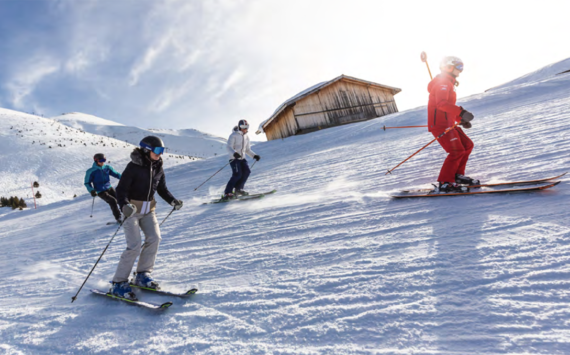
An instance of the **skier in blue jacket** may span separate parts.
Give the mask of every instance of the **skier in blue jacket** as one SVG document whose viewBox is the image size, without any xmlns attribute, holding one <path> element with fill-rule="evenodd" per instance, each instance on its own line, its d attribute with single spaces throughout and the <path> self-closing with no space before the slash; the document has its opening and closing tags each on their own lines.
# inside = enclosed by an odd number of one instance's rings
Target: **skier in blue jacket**
<svg viewBox="0 0 570 355">
<path fill-rule="evenodd" d="M 114 216 L 118 223 L 121 223 L 121 213 L 118 206 L 116 193 L 110 182 L 110 175 L 118 179 L 121 179 L 121 174 L 116 171 L 112 166 L 105 164 L 106 160 L 105 155 L 100 153 L 94 155 L 94 162 L 92 167 L 86 172 L 85 179 L 85 185 L 89 193 L 94 197 L 98 196 L 109 204 Z"/>
</svg>

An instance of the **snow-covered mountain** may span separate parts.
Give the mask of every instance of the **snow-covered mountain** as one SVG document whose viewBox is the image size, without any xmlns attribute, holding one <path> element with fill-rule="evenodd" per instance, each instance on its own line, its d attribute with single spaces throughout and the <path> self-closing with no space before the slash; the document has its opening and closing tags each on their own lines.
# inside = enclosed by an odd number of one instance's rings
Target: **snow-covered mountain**
<svg viewBox="0 0 570 355">
<path fill-rule="evenodd" d="M 84 195 L 69 202 L 23 211 L 0 210 L 0 250 L 9 257 L 0 258 L 0 347 L 6 354 L 534 354 L 570 354 L 570 224 L 570 185 L 566 180 L 551 190 L 524 194 L 448 197 L 418 200 L 392 200 L 389 195 L 403 188 L 427 186 L 435 180 L 446 153 L 435 143 L 387 176 L 385 172 L 434 138 L 424 129 L 382 130 L 382 126 L 425 125 L 426 107 L 380 118 L 256 145 L 253 149 L 260 155 L 246 188 L 253 192 L 276 188 L 278 192 L 261 200 L 217 205 L 200 205 L 222 192 L 230 173 L 227 167 L 194 193 L 194 188 L 227 163 L 225 156 L 167 168 L 167 184 L 174 195 L 186 203 L 161 226 L 162 239 L 154 275 L 165 288 L 180 291 L 196 285 L 201 291 L 188 300 L 138 293 L 145 300 L 159 302 L 171 299 L 175 305 L 160 314 L 90 294 L 89 288 L 106 289 L 125 245 L 120 231 L 74 304 L 69 303 L 116 229 L 103 224 L 113 217 L 105 204 L 96 204 L 95 218 L 89 219 L 90 197 Z M 570 73 L 523 85 L 519 84 L 462 99 L 460 104 L 474 113 L 473 128 L 467 132 L 476 145 L 466 173 L 488 182 L 559 175 L 570 168 Z M 170 212 L 171 207 L 160 201 L 157 208 L 160 222 Z"/>
<path fill-rule="evenodd" d="M 67 126 L 91 133 L 118 139 L 130 143 L 138 145 L 141 138 L 150 135 L 155 135 L 161 137 L 167 146 L 167 153 L 202 158 L 206 158 L 226 154 L 226 139 L 218 137 L 192 129 L 173 130 L 161 129 L 143 129 L 136 127 L 127 126 L 105 119 L 96 116 L 74 112 L 59 116 L 53 117 L 54 120 Z"/>
<path fill-rule="evenodd" d="M 55 120 L 5 109 L 0 109 L 0 162 L 0 197 L 16 196 L 24 198 L 28 206 L 33 205 L 32 184 L 36 180 L 40 185 L 39 191 L 42 196 L 37 202 L 41 205 L 72 199 L 75 195 L 80 196 L 88 193 L 83 184 L 86 170 L 92 166 L 94 153 L 105 153 L 108 161 L 117 171 L 122 172 L 130 159 L 130 154 L 135 146 L 121 140 L 87 132 L 64 125 Z M 163 156 L 166 167 L 198 160 L 190 157 L 184 157 L 167 153 Z M 116 186 L 117 181 L 112 179 L 112 184 Z"/>
</svg>

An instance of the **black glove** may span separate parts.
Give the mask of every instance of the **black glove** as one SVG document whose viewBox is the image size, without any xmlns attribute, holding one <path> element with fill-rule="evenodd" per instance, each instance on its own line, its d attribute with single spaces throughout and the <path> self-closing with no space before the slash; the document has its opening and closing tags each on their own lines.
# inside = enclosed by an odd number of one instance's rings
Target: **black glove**
<svg viewBox="0 0 570 355">
<path fill-rule="evenodd" d="M 474 119 L 474 115 L 470 112 L 464 109 L 463 109 L 461 113 L 460 114 L 461 119 L 461 123 L 469 122 Z"/>
<path fill-rule="evenodd" d="M 463 128 L 468 129 L 472 127 L 472 124 L 469 122 L 462 122 L 464 123 L 460 123 L 460 124 Z"/>
<path fill-rule="evenodd" d="M 179 210 L 181 209 L 183 205 L 183 201 L 175 199 L 171 202 L 171 206 L 173 206 L 175 210 Z"/>
<path fill-rule="evenodd" d="M 256 159 L 254 160 L 259 161 L 260 160 L 260 156 L 258 155 L 254 155 L 253 159 Z"/>
<path fill-rule="evenodd" d="M 235 152 L 233 156 L 234 156 L 235 159 L 240 159 L 241 157 L 241 155 L 239 153 Z"/>
<path fill-rule="evenodd" d="M 97 196 L 97 192 L 95 190 L 91 190 L 91 192 L 90 192 L 92 197 L 96 197 Z"/>
</svg>

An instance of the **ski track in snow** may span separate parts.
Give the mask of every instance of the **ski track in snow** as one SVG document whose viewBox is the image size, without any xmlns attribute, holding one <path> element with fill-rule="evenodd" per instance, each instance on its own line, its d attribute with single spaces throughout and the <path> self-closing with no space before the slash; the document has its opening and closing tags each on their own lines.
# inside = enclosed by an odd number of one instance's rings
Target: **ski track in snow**
<svg viewBox="0 0 570 355">
<path fill-rule="evenodd" d="M 163 237 L 154 274 L 166 288 L 181 291 L 197 285 L 200 292 L 186 300 L 138 292 L 144 300 L 155 302 L 174 301 L 174 306 L 163 312 L 153 312 L 89 294 L 89 288 L 106 289 L 125 245 L 121 230 L 74 304 L 69 302 L 117 228 L 104 224 L 113 218 L 106 205 L 97 202 L 93 218 L 89 218 L 91 199 L 88 195 L 22 212 L 0 209 L 1 284 L 0 303 L 0 350 L 8 354 L 165 354 L 169 353 L 196 354 L 570 354 L 570 235 L 568 204 L 570 190 L 566 181 L 550 190 L 532 193 L 392 201 L 388 195 L 404 188 L 427 186 L 435 180 L 445 155 L 437 142 L 387 176 L 383 174 L 433 138 L 424 129 L 382 130 L 382 126 L 425 124 L 425 107 L 368 121 L 254 146 L 263 159 L 255 165 L 246 189 L 253 192 L 276 188 L 278 192 L 257 201 L 200 206 L 221 193 L 230 174 L 227 168 L 196 192 L 192 190 L 227 162 L 225 156 L 171 167 L 166 171 L 167 183 L 174 195 L 186 202 L 182 210 L 173 213 L 161 228 Z M 477 115 L 471 130 L 466 131 L 476 144 L 466 173 L 487 182 L 554 176 L 568 170 L 570 157 L 570 74 L 528 85 L 507 88 L 467 98 L 460 103 Z M 159 200 L 158 217 L 160 223 L 171 207 Z"/>
</svg>

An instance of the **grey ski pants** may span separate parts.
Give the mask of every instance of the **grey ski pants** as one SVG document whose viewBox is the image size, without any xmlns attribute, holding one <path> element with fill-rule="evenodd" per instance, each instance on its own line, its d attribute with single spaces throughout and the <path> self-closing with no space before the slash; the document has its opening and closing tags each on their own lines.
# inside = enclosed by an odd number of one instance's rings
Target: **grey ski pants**
<svg viewBox="0 0 570 355">
<path fill-rule="evenodd" d="M 113 278 L 113 282 L 120 282 L 127 281 L 135 262 L 136 258 L 139 257 L 136 273 L 147 272 L 152 272 L 154 267 L 156 257 L 161 238 L 158 222 L 154 211 L 147 214 L 141 214 L 137 213 L 125 220 L 123 225 L 127 244 L 127 248 L 122 254 L 115 274 Z M 141 245 L 141 228 L 145 236 L 144 244 Z"/>
</svg>

